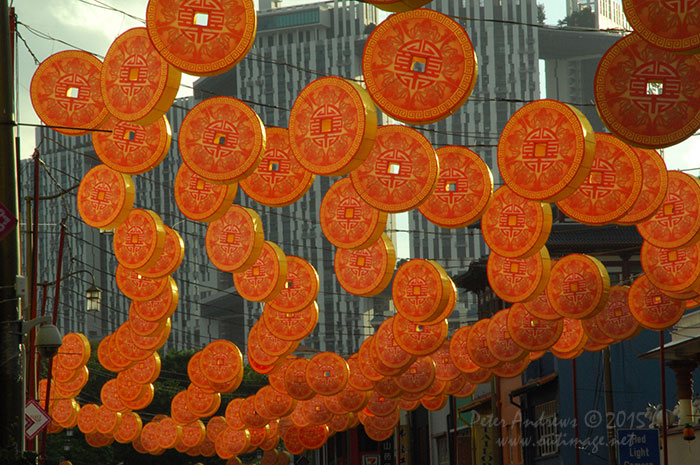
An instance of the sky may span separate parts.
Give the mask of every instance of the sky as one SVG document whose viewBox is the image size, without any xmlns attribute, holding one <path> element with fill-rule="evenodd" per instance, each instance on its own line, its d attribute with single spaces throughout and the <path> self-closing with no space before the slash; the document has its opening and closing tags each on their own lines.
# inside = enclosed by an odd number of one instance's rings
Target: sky
<svg viewBox="0 0 700 465">
<path fill-rule="evenodd" d="M 114 6 L 138 18 L 144 18 L 147 0 L 50 0 L 17 0 L 15 5 L 18 19 L 21 23 L 18 28 L 20 33 L 40 62 L 55 52 L 73 48 L 65 44 L 39 37 L 28 30 L 23 24 L 52 37 L 98 55 L 104 55 L 112 41 L 121 33 L 131 28 L 143 26 L 143 23 L 117 12 L 109 11 L 109 6 Z M 32 108 L 29 96 L 29 86 L 36 67 L 33 59 L 24 44 L 20 42 L 17 46 L 18 87 L 17 104 L 17 120 L 21 123 L 36 124 L 40 123 Z M 700 136 L 694 136 L 687 141 L 665 151 L 666 162 L 669 169 L 679 169 L 700 168 Z M 565 0 L 541 0 L 545 7 L 546 23 L 554 24 L 565 16 Z M 23 126 L 20 130 L 21 145 L 20 154 L 22 158 L 30 157 L 35 147 L 34 128 Z M 190 87 L 197 78 L 183 74 L 182 84 Z M 283 0 L 283 6 L 311 2 L 308 0 Z M 191 95 L 191 89 L 181 87 L 180 96 Z M 700 171 L 691 171 L 697 175 Z"/>
</svg>

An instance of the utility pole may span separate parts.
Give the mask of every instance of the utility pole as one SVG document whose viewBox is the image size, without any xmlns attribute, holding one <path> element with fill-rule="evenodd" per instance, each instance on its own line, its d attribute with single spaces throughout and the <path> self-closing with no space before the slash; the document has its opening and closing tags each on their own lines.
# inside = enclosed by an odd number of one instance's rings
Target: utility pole
<svg viewBox="0 0 700 465">
<path fill-rule="evenodd" d="M 24 391 L 23 356 L 21 346 L 21 336 L 17 322 L 20 318 L 20 304 L 15 288 L 16 276 L 20 274 L 20 251 L 19 226 L 0 242 L 0 394 L 0 445 L 3 449 L 12 448 L 19 452 L 23 450 L 24 442 Z M 17 168 L 15 154 L 15 133 L 13 75 L 9 10 L 7 0 L 0 0 L 0 201 L 16 218 L 20 218 L 17 194 Z"/>
</svg>

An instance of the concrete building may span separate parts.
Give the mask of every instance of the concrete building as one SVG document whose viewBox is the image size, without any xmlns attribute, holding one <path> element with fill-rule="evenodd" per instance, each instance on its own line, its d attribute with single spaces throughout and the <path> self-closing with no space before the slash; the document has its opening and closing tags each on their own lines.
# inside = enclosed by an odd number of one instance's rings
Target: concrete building
<svg viewBox="0 0 700 465">
<path fill-rule="evenodd" d="M 64 334 L 72 331 L 83 332 L 90 340 L 99 340 L 113 331 L 128 318 L 129 300 L 118 289 L 114 278 L 117 262 L 113 253 L 111 231 L 99 231 L 85 224 L 78 214 L 76 203 L 77 187 L 83 175 L 100 162 L 93 149 L 90 135 L 74 137 L 62 135 L 47 128 L 38 128 L 36 138 L 41 165 L 39 176 L 41 198 L 63 193 L 59 197 L 39 201 L 39 249 L 38 282 L 50 282 L 55 280 L 60 224 L 65 217 L 67 232 L 62 275 L 76 273 L 61 283 L 60 307 L 58 325 Z M 218 335 L 218 319 L 201 316 L 200 303 L 216 289 L 216 270 L 209 261 L 204 248 L 205 224 L 187 220 L 177 208 L 172 189 L 173 181 L 181 162 L 175 136 L 169 152 L 161 164 L 151 171 L 133 177 L 136 187 L 135 207 L 150 209 L 160 214 L 163 221 L 181 234 L 186 245 L 185 260 L 174 276 L 180 292 L 180 303 L 172 319 L 173 329 L 164 349 L 199 349 Z M 166 115 L 175 135 L 184 116 L 193 105 L 192 97 L 177 100 Z M 101 309 L 99 313 L 86 313 L 85 290 L 92 285 L 92 275 L 97 286 L 102 289 Z M 33 196 L 33 160 L 24 160 L 21 165 L 23 197 Z M 49 288 L 47 308 L 51 308 L 54 292 Z M 27 203 L 23 203 L 23 218 L 26 218 Z M 26 223 L 21 228 L 26 233 Z"/>
</svg>

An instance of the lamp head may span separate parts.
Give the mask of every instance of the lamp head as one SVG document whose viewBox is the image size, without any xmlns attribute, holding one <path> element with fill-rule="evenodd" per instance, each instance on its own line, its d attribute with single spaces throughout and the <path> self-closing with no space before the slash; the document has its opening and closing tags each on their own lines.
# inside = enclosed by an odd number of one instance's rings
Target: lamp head
<svg viewBox="0 0 700 465">
<path fill-rule="evenodd" d="M 45 324 L 38 329 L 35 342 L 36 349 L 43 358 L 51 358 L 55 356 L 62 344 L 62 335 L 56 326 L 52 324 Z"/>
</svg>

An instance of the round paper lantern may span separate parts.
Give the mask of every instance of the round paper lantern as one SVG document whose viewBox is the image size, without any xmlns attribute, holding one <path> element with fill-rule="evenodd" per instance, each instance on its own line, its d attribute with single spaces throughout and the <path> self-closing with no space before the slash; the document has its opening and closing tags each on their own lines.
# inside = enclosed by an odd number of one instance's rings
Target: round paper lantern
<svg viewBox="0 0 700 465">
<path fill-rule="evenodd" d="M 545 289 L 532 300 L 523 303 L 524 306 L 529 313 L 538 318 L 545 320 L 557 320 L 562 318 L 562 315 L 556 312 L 552 306 L 547 296 L 546 287 Z M 550 260 L 553 267 L 555 262 L 554 260 Z"/>
<path fill-rule="evenodd" d="M 455 146 L 447 146 L 437 149 L 440 170 L 436 187 L 433 192 L 423 204 L 418 207 L 419 211 L 430 221 L 439 226 L 447 228 L 461 228 L 473 223 L 480 219 L 488 206 L 493 194 L 493 178 L 489 168 L 479 155 L 465 147 Z"/>
<path fill-rule="evenodd" d="M 111 445 L 114 441 L 114 437 L 111 435 L 107 435 L 96 431 L 93 433 L 85 435 L 85 439 L 86 443 L 92 447 L 105 447 Z"/>
<path fill-rule="evenodd" d="M 317 393 L 324 396 L 328 396 L 339 393 L 346 386 L 349 375 L 349 368 L 347 362 L 340 356 L 332 352 L 322 352 L 313 356 L 307 365 L 306 370 L 306 376 L 309 386 Z"/>
<path fill-rule="evenodd" d="M 123 33 L 113 41 L 105 57 L 101 72 L 100 82 L 104 103 L 111 114 L 118 119 L 144 125 L 148 125 L 160 119 L 170 107 L 174 100 L 179 88 L 181 77 L 181 72 L 166 62 L 153 46 L 148 36 L 146 28 L 133 28 Z"/>
<path fill-rule="evenodd" d="M 376 333 L 377 354 L 382 363 L 391 368 L 403 368 L 415 361 L 415 357 L 403 349 L 398 343 L 394 337 L 393 330 L 393 325 L 394 317 L 390 317 L 381 324 Z"/>
<path fill-rule="evenodd" d="M 448 395 L 453 395 L 460 391 L 464 386 L 467 381 L 461 372 L 459 372 L 458 376 L 448 381 L 444 393 Z"/>
<path fill-rule="evenodd" d="M 491 318 L 486 327 L 486 344 L 491 355 L 501 362 L 513 362 L 524 358 L 528 355 L 510 336 L 507 324 L 509 309 L 505 309 L 498 312 Z M 477 359 L 475 363 L 479 363 Z"/>
<path fill-rule="evenodd" d="M 281 291 L 286 281 L 287 271 L 287 259 L 283 251 L 274 243 L 270 241 L 264 241 L 260 254 L 254 264 L 242 273 L 234 273 L 233 277 L 236 290 L 245 299 L 251 301 L 265 302 L 274 299 Z"/>
<path fill-rule="evenodd" d="M 237 183 L 215 184 L 200 176 L 183 163 L 180 167 L 175 178 L 174 191 L 175 200 L 179 210 L 188 218 L 196 221 L 209 222 L 216 220 L 223 216 L 232 204 L 237 192 Z"/>
<path fill-rule="evenodd" d="M 367 391 L 373 388 L 372 381 L 365 376 L 363 367 L 358 354 L 354 354 L 346 360 L 350 369 L 350 373 L 348 383 L 352 388 L 362 391 Z M 381 377 L 376 371 L 372 369 L 373 373 L 377 374 L 377 377 Z"/>
<path fill-rule="evenodd" d="M 158 445 L 162 448 L 167 449 L 174 448 L 177 443 L 181 440 L 182 434 L 182 427 L 171 418 L 168 417 L 158 422 Z"/>
<path fill-rule="evenodd" d="M 132 331 L 135 334 L 141 336 L 152 336 L 161 331 L 166 324 L 168 318 L 152 322 L 147 321 L 140 317 L 136 312 L 134 302 L 132 302 L 129 308 L 129 317 L 128 321 L 131 323 Z"/>
<path fill-rule="evenodd" d="M 254 396 L 254 400 L 255 410 L 258 414 L 269 422 L 275 423 L 272 421 L 278 419 L 279 417 L 275 415 L 267 408 L 267 404 L 265 400 L 265 393 L 261 387 Z M 267 388 L 267 390 L 273 390 L 275 389 L 268 385 L 263 388 Z"/>
<path fill-rule="evenodd" d="M 650 219 L 637 225 L 637 229 L 645 240 L 658 247 L 676 249 L 689 246 L 697 242 L 700 238 L 700 181 L 696 177 L 677 171 L 670 171 L 668 175 L 668 187 L 665 200 L 661 206 Z"/>
<path fill-rule="evenodd" d="M 211 381 L 217 383 L 221 383 L 230 381 L 237 377 L 243 370 L 242 354 L 238 347 L 232 342 L 225 340 L 217 340 L 211 342 L 202 350 L 202 354 L 199 363 L 203 374 Z"/>
<path fill-rule="evenodd" d="M 369 399 L 367 392 L 356 389 L 348 384 L 345 389 L 338 394 L 338 400 L 342 408 L 350 412 L 357 412 L 364 409 Z"/>
<path fill-rule="evenodd" d="M 265 370 L 265 373 L 272 371 L 275 365 L 281 361 L 279 356 L 270 355 L 261 349 L 258 334 L 260 326 L 256 323 L 251 329 L 248 336 L 246 355 L 250 362 L 252 360 L 251 366 L 256 372 L 261 373 L 260 369 Z"/>
<path fill-rule="evenodd" d="M 366 86 L 372 98 L 383 111 L 394 119 L 410 124 L 424 124 L 436 122 L 453 114 L 467 99 L 475 86 L 477 73 L 477 58 L 468 34 L 459 24 L 444 14 L 431 10 L 421 9 L 415 11 L 393 15 L 379 24 L 370 35 L 365 45 L 362 65 Z"/>
<path fill-rule="evenodd" d="M 250 175 L 257 167 L 265 150 L 266 138 L 266 131 L 258 115 L 247 105 L 241 101 L 230 97 L 215 97 L 204 100 L 189 111 L 183 120 L 179 132 L 178 143 L 183 160 L 195 173 L 211 181 L 222 183 L 236 182 Z"/>
<path fill-rule="evenodd" d="M 489 318 L 478 320 L 471 328 L 466 347 L 469 355 L 473 362 L 483 368 L 492 368 L 500 364 L 500 360 L 491 352 L 487 343 L 487 337 L 490 320 Z M 523 355 L 521 353 L 517 353 L 516 358 Z M 515 352 L 512 348 L 511 351 Z"/>
<path fill-rule="evenodd" d="M 695 84 L 695 78 L 700 72 L 700 56 L 674 53 L 647 43 L 639 34 L 633 33 L 621 39 L 608 50 L 600 62 L 595 76 L 594 87 L 597 110 L 605 125 L 617 136 L 633 145 L 648 148 L 660 148 L 674 145 L 688 138 L 700 128 L 700 90 Z"/>
<path fill-rule="evenodd" d="M 688 247 L 674 250 L 657 247 L 646 241 L 642 244 L 641 257 L 642 266 L 647 277 L 653 285 L 662 290 L 674 293 L 684 293 L 696 289 L 700 283 L 700 243 L 696 243 Z"/>
<path fill-rule="evenodd" d="M 304 447 L 301 443 L 300 438 L 300 426 L 293 425 L 287 430 L 285 435 L 283 435 L 284 444 L 286 451 L 294 455 L 300 455 L 304 453 L 306 449 Z"/>
<path fill-rule="evenodd" d="M 170 287 L 176 286 L 172 277 L 168 276 L 154 279 L 144 277 L 137 271 L 128 269 L 121 265 L 117 265 L 116 276 L 116 280 L 119 290 L 127 297 L 133 300 L 140 301 L 146 301 L 154 299 Z"/>
<path fill-rule="evenodd" d="M 228 427 L 225 418 L 221 416 L 215 416 L 210 418 L 206 425 L 206 438 L 212 441 L 216 441 L 217 437 Z"/>
<path fill-rule="evenodd" d="M 383 396 L 391 398 L 396 398 L 402 395 L 404 391 L 401 389 L 397 383 L 398 378 L 402 375 L 398 375 L 397 377 L 389 376 L 391 377 L 386 377 L 381 380 L 374 382 L 374 391 Z"/>
<path fill-rule="evenodd" d="M 668 186 L 668 175 L 665 163 L 663 159 L 655 150 L 638 148 L 632 147 L 639 159 L 642 169 L 642 174 L 643 182 L 639 197 L 631 209 L 621 218 L 616 223 L 625 225 L 636 224 L 649 220 L 659 209 L 665 200 Z"/>
<path fill-rule="evenodd" d="M 418 357 L 401 375 L 396 378 L 396 382 L 399 388 L 410 393 L 417 393 L 425 391 L 432 384 L 435 379 L 436 371 L 436 365 L 434 360 L 429 357 Z"/>
<path fill-rule="evenodd" d="M 72 398 L 67 398 L 65 399 L 58 399 L 50 404 L 49 413 L 54 421 L 60 426 L 66 428 L 71 428 L 77 425 L 77 416 L 79 412 L 79 404 Z M 109 424 L 110 429 L 106 432 L 112 434 L 113 424 L 118 426 L 118 422 L 120 419 L 120 415 L 114 412 L 107 410 L 108 413 L 118 418 Z M 101 419 L 101 413 L 103 406 L 98 409 L 98 428 L 104 423 Z"/>
<path fill-rule="evenodd" d="M 429 355 L 438 350 L 447 337 L 448 327 L 447 319 L 435 324 L 428 325 L 412 322 L 398 314 L 394 316 L 393 329 L 394 337 L 399 345 L 405 350 L 413 355 L 420 356 Z"/>
<path fill-rule="evenodd" d="M 335 182 L 328 190 L 322 200 L 319 215 L 324 236 L 335 246 L 344 249 L 361 249 L 371 246 L 383 233 L 387 220 L 387 213 L 376 209 L 363 200 L 357 192 L 350 178 L 345 177 Z"/>
<path fill-rule="evenodd" d="M 552 223 L 552 217 L 551 208 L 548 204 L 526 199 L 514 193 L 511 189 L 504 185 L 495 191 L 493 199 L 481 220 L 481 227 L 484 239 L 489 247 L 501 256 L 515 258 L 526 258 L 540 251 L 550 234 Z"/>
<path fill-rule="evenodd" d="M 584 181 L 589 171 L 595 155 L 596 137 L 588 120 L 579 110 L 572 106 L 555 100 L 546 99 L 532 102 L 522 107 L 514 113 L 504 128 L 498 142 L 498 161 L 499 171 L 505 183 L 517 194 L 528 199 L 550 202 L 560 201 L 572 194 Z"/>
<path fill-rule="evenodd" d="M 328 410 L 332 412 L 334 416 L 339 415 L 344 415 L 348 412 L 341 404 L 338 396 L 340 392 L 330 396 L 324 397 L 324 403 Z"/>
<path fill-rule="evenodd" d="M 228 404 L 225 410 L 225 416 L 228 427 L 238 430 L 243 430 L 246 426 L 242 419 L 240 415 L 240 406 L 246 401 L 242 398 L 238 398 L 238 397 L 231 400 Z"/>
<path fill-rule="evenodd" d="M 401 373 L 405 371 L 408 365 L 395 368 L 389 366 L 384 363 L 383 362 L 379 355 L 380 351 L 384 349 L 378 345 L 376 334 L 370 338 L 369 349 L 369 358 L 370 362 L 377 372 L 384 377 L 392 377 L 400 375 Z M 374 380 L 374 389 L 377 390 L 376 383 L 383 380 Z"/>
<path fill-rule="evenodd" d="M 153 384 L 147 384 L 143 395 L 134 401 L 122 401 L 125 408 L 132 411 L 137 410 L 142 410 L 148 408 L 153 400 L 155 391 Z"/>
<path fill-rule="evenodd" d="M 335 253 L 334 264 L 335 275 L 340 285 L 349 293 L 369 297 L 379 294 L 384 290 L 391 280 L 396 262 L 396 251 L 388 235 L 382 234 L 380 238 L 366 249 L 350 250 L 338 248 Z"/>
<path fill-rule="evenodd" d="M 257 340 L 261 350 L 272 356 L 283 357 L 294 351 L 298 345 L 295 341 L 287 341 L 279 338 L 273 334 L 269 330 L 262 321 L 258 320 L 252 328 L 256 328 L 257 336 L 256 334 Z"/>
<path fill-rule="evenodd" d="M 125 358 L 133 362 L 144 360 L 150 356 L 151 352 L 148 350 L 143 349 L 137 346 L 134 342 L 130 328 L 130 324 L 127 320 L 115 331 L 113 343 Z"/>
<path fill-rule="evenodd" d="M 369 400 L 366 409 L 368 413 L 377 416 L 384 416 L 391 415 L 398 407 L 398 398 L 386 398 L 373 391 L 369 395 Z"/>
<path fill-rule="evenodd" d="M 164 248 L 166 237 L 165 227 L 160 217 L 151 210 L 139 209 L 133 209 L 122 224 L 115 229 L 113 239 L 114 253 L 121 266 L 128 269 L 137 271 L 151 267 L 159 260 Z"/>
<path fill-rule="evenodd" d="M 601 311 L 596 317 L 581 320 L 584 331 L 587 337 L 587 345 L 591 346 L 591 345 L 607 347 L 609 345 L 618 341 L 616 339 L 608 336 L 603 332 L 599 323 L 599 317 L 605 312 Z"/>
<path fill-rule="evenodd" d="M 278 296 L 269 301 L 269 306 L 279 311 L 294 312 L 300 311 L 312 304 L 318 295 L 319 291 L 319 279 L 318 274 L 313 266 L 305 260 L 299 257 L 289 255 L 287 258 L 287 274 L 285 283 Z"/>
<path fill-rule="evenodd" d="M 448 319 L 451 315 L 454 310 L 457 297 L 457 290 L 456 286 L 452 280 L 448 276 L 449 291 L 448 300 L 446 305 L 442 311 L 434 318 L 423 321 L 422 323 L 426 325 L 431 325 L 436 324 Z"/>
<path fill-rule="evenodd" d="M 474 394 L 474 393 L 478 387 L 478 385 L 470 383 L 471 382 L 466 381 L 466 375 L 465 377 L 465 382 L 460 390 L 459 390 L 452 395 L 458 398 L 463 398 L 468 397 Z"/>
<path fill-rule="evenodd" d="M 121 400 L 133 401 L 140 397 L 143 393 L 144 385 L 136 382 L 128 375 L 128 370 L 120 372 L 117 377 L 117 391 Z"/>
<path fill-rule="evenodd" d="M 446 406 L 448 398 L 444 395 L 437 396 L 426 396 L 421 399 L 421 405 L 430 411 L 438 411 L 442 409 Z"/>
<path fill-rule="evenodd" d="M 112 334 L 108 334 L 99 343 L 97 352 L 98 360 L 101 366 L 107 370 L 115 373 L 123 370 L 129 365 L 128 361 L 123 365 L 118 365 L 117 363 L 113 362 L 109 352 L 110 350 Z"/>
<path fill-rule="evenodd" d="M 30 86 L 30 96 L 35 112 L 44 123 L 60 133 L 68 135 L 82 135 L 103 125 L 109 116 L 109 112 L 105 106 L 100 87 L 100 75 L 103 63 L 89 53 L 81 51 L 63 51 L 52 55 L 42 62 L 34 73 Z"/>
<path fill-rule="evenodd" d="M 436 152 L 428 140 L 416 130 L 405 126 L 389 125 L 380 127 L 377 132 L 377 137 L 371 152 L 365 161 L 350 174 L 353 185 L 360 196 L 373 207 L 389 213 L 397 213 L 411 210 L 424 203 L 435 189 L 439 172 L 439 164 Z"/>
<path fill-rule="evenodd" d="M 449 278 L 443 268 L 438 264 L 430 260 L 418 259 L 406 261 L 396 272 L 392 287 L 392 298 L 398 314 L 409 320 L 416 322 L 421 322 L 432 319 L 443 311 L 449 300 L 450 290 Z"/>
<path fill-rule="evenodd" d="M 104 383 L 100 391 L 100 398 L 104 406 L 111 410 L 118 412 L 122 412 L 128 410 L 126 406 L 122 402 L 118 394 L 118 389 L 116 379 L 112 379 Z"/>
<path fill-rule="evenodd" d="M 57 356 L 55 360 L 58 364 L 69 370 L 77 370 L 86 365 L 90 357 L 91 350 L 89 341 L 85 335 L 81 333 L 71 332 L 63 336 L 62 340 L 62 344 L 58 350 Z"/>
<path fill-rule="evenodd" d="M 638 199 L 642 184 L 642 171 L 640 162 L 634 150 L 624 142 L 609 134 L 597 133 L 595 155 L 589 174 L 584 183 L 572 194 L 565 199 L 556 203 L 567 216 L 581 223 L 594 225 L 598 225 L 612 222 L 622 218 L 634 205 Z"/>
<path fill-rule="evenodd" d="M 622 3 L 626 19 L 635 31 L 646 41 L 656 46 L 670 51 L 695 53 L 700 52 L 700 25 L 697 13 L 691 4 L 677 4 L 665 2 L 657 2 L 649 0 L 623 0 Z"/>
<path fill-rule="evenodd" d="M 597 314 L 595 318 L 601 331 L 608 337 L 616 340 L 629 339 L 637 335 L 642 329 L 637 321 L 632 314 L 628 302 L 629 286 L 613 286 L 610 290 L 610 294 L 607 300 L 605 307 Z"/>
<path fill-rule="evenodd" d="M 162 291 L 154 297 L 149 300 L 133 301 L 131 306 L 139 317 L 150 322 L 163 322 L 173 314 L 179 302 L 179 291 L 175 282 L 171 277 L 158 279 L 164 279 L 166 283 Z M 151 281 L 158 282 L 158 280 L 145 280 L 144 283 L 148 283 Z"/>
<path fill-rule="evenodd" d="M 126 372 L 134 382 L 142 384 L 147 384 L 155 382 L 159 375 L 161 368 L 161 360 L 157 352 L 153 352 L 148 358 L 135 364 L 129 368 Z"/>
<path fill-rule="evenodd" d="M 327 425 L 323 424 L 324 425 L 311 425 L 301 428 L 300 433 L 300 441 L 304 447 L 310 450 L 318 449 L 324 445 L 328 437 L 329 431 Z"/>
<path fill-rule="evenodd" d="M 281 339 L 290 341 L 301 340 L 310 335 L 318 321 L 318 316 L 319 308 L 315 301 L 301 311 L 290 313 L 276 310 L 268 305 L 265 306 L 262 316 L 262 320 L 268 330 Z"/>
<path fill-rule="evenodd" d="M 280 418 L 288 415 L 292 412 L 296 405 L 296 400 L 292 398 L 289 394 L 279 392 L 271 387 L 268 389 L 262 388 L 259 392 L 263 393 L 264 404 L 270 413 L 276 417 Z"/>
<path fill-rule="evenodd" d="M 608 297 L 610 286 L 610 281 L 607 271 L 602 263 L 596 258 L 581 254 L 570 254 L 557 261 L 552 270 L 546 292 L 550 303 L 554 310 L 562 316 L 569 318 L 585 319 L 596 315 L 604 306 Z"/>
<path fill-rule="evenodd" d="M 310 188 L 314 181 L 315 176 L 301 165 L 293 155 L 290 147 L 288 130 L 284 128 L 270 127 L 266 129 L 266 140 L 265 151 L 259 164 L 253 173 L 241 180 L 240 184 L 245 193 L 254 200 L 263 205 L 274 207 L 281 207 L 289 205 L 299 200 Z"/>
<path fill-rule="evenodd" d="M 629 291 L 628 302 L 630 311 L 636 320 L 645 328 L 655 330 L 665 330 L 675 325 L 681 318 L 685 310 L 685 306 L 681 300 L 677 300 L 667 296 L 654 286 L 645 273 L 636 279 L 632 284 Z"/>
<path fill-rule="evenodd" d="M 313 398 L 316 394 L 314 390 L 309 386 L 306 375 L 306 370 L 309 363 L 307 359 L 301 358 L 297 358 L 290 363 L 284 375 L 284 382 L 287 393 L 293 398 L 297 400 L 307 400 Z"/>
<path fill-rule="evenodd" d="M 529 313 L 522 304 L 514 304 L 510 309 L 507 322 L 509 334 L 514 341 L 525 350 L 533 351 L 546 350 L 557 342 L 563 330 L 563 320 L 544 320 L 536 317 Z"/>
<path fill-rule="evenodd" d="M 98 165 L 89 171 L 81 180 L 77 195 L 77 203 L 78 211 L 83 221 L 90 226 L 100 229 L 113 229 L 121 225 L 130 213 L 135 199 L 135 188 L 131 176 L 117 172 L 104 165 Z"/>
<path fill-rule="evenodd" d="M 140 274 L 149 278 L 159 278 L 164 276 L 173 274 L 179 267 L 184 259 L 185 247 L 184 241 L 177 231 L 167 226 L 164 226 L 166 233 L 166 239 L 164 245 L 163 251 L 160 255 L 158 261 L 148 268 L 140 271 Z"/>
<path fill-rule="evenodd" d="M 218 2 L 193 3 L 185 0 L 166 1 L 162 0 L 150 0 L 146 12 L 146 24 L 151 41 L 163 58 L 183 72 L 198 76 L 208 76 L 220 74 L 230 69 L 244 58 L 252 46 L 256 35 L 257 21 L 254 4 L 251 0 L 226 0 Z"/>
<path fill-rule="evenodd" d="M 509 302 L 520 302 L 533 300 L 546 289 L 549 278 L 551 265 L 548 250 L 543 246 L 539 252 L 527 258 L 511 258 L 503 257 L 494 252 L 490 253 L 487 264 L 487 276 L 491 289 L 502 299 Z"/>
<path fill-rule="evenodd" d="M 121 414 L 121 421 L 118 428 L 114 433 L 114 439 L 118 442 L 124 444 L 130 443 L 139 436 L 142 428 L 142 421 L 140 416 L 134 412 L 125 412 Z"/>
<path fill-rule="evenodd" d="M 303 89 L 295 101 L 290 113 L 289 126 L 289 141 L 293 154 L 305 169 L 312 173 L 330 176 L 339 176 L 347 174 L 356 168 L 367 158 L 377 135 L 377 116 L 374 104 L 367 91 L 357 84 L 345 79 L 333 76 L 318 78 Z"/>
<path fill-rule="evenodd" d="M 225 460 L 234 458 L 238 455 L 246 452 L 250 445 L 251 436 L 249 430 L 235 430 L 231 428 L 224 428 L 214 441 L 216 452 L 219 457 L 220 458 Z"/>
<path fill-rule="evenodd" d="M 522 374 L 527 368 L 530 362 L 529 357 L 525 357 L 520 360 L 505 362 L 498 366 L 493 368 L 493 374 L 501 378 L 513 378 Z"/>
<path fill-rule="evenodd" d="M 482 384 L 492 381 L 494 375 L 490 369 L 483 368 L 479 368 L 479 370 L 475 372 L 471 373 L 463 373 L 468 383 L 475 385 Z"/>
<path fill-rule="evenodd" d="M 290 414 L 289 418 L 294 425 L 300 427 L 306 426 L 311 424 L 304 414 L 302 407 L 301 401 L 297 403 L 297 406 L 294 411 Z"/>
<path fill-rule="evenodd" d="M 221 398 L 220 394 L 216 392 L 206 391 L 191 383 L 186 390 L 186 400 L 189 411 L 199 417 L 207 417 L 213 415 L 218 409 L 221 402 Z"/>
<path fill-rule="evenodd" d="M 385 430 L 377 428 L 371 425 L 365 425 L 364 428 L 365 432 L 369 438 L 377 442 L 381 442 L 387 440 L 393 436 L 394 432 L 394 428 L 387 429 Z"/>
<path fill-rule="evenodd" d="M 565 317 L 563 320 L 563 330 L 561 335 L 556 343 L 549 349 L 553 354 L 559 358 L 569 359 L 577 357 L 583 349 L 586 341 L 586 335 L 580 320 Z"/>
<path fill-rule="evenodd" d="M 469 334 L 471 330 L 471 326 L 462 326 L 455 332 L 450 340 L 450 345 L 449 349 L 451 359 L 455 366 L 463 373 L 473 373 L 480 370 L 480 366 L 475 363 L 468 354 L 467 347 L 469 339 Z"/>
<path fill-rule="evenodd" d="M 167 154 L 171 143 L 171 128 L 165 114 L 159 119 L 146 126 L 127 121 L 122 121 L 113 117 L 108 120 L 102 127 L 105 132 L 92 132 L 92 143 L 96 154 L 104 164 L 117 171 L 128 174 L 140 174 L 148 171 L 160 164 Z"/>
<path fill-rule="evenodd" d="M 310 399 L 298 402 L 297 408 L 311 425 L 318 425 L 328 423 L 332 418 L 333 414 L 326 407 L 322 396 L 317 395 Z"/>
<path fill-rule="evenodd" d="M 99 406 L 95 404 L 84 404 L 81 408 L 78 414 L 78 427 L 81 432 L 85 434 L 89 434 L 96 431 L 97 423 L 97 413 L 99 409 Z"/>
<path fill-rule="evenodd" d="M 261 253 L 264 237 L 262 222 L 259 216 L 254 210 L 233 204 L 222 217 L 210 223 L 208 227 L 205 240 L 207 254 L 214 265 L 219 269 L 226 272 L 240 273 L 252 266 Z"/>
<path fill-rule="evenodd" d="M 203 443 L 206 437 L 206 428 L 204 424 L 201 420 L 196 420 L 188 424 L 181 426 L 182 430 L 182 433 L 180 441 L 181 445 L 189 449 L 197 447 Z"/>
</svg>

